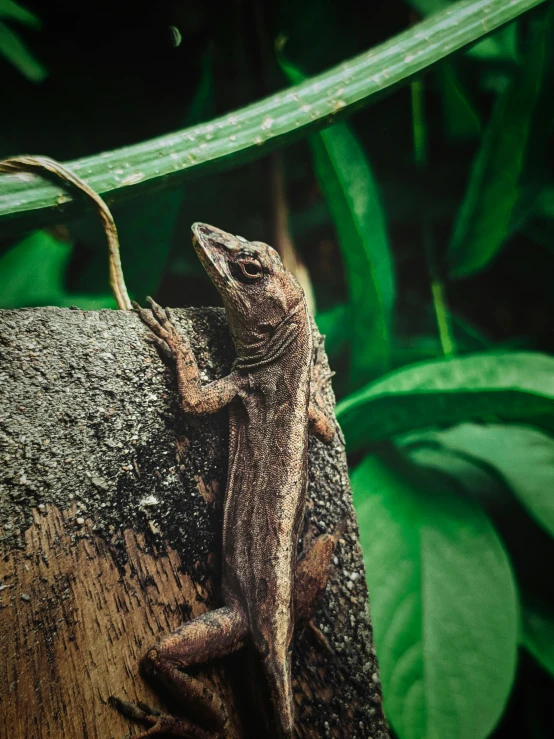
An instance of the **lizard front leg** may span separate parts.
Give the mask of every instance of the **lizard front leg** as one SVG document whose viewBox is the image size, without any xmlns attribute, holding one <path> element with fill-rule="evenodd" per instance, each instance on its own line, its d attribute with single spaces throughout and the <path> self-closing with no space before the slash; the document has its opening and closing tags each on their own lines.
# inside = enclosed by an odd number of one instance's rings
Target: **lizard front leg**
<svg viewBox="0 0 554 739">
<path fill-rule="evenodd" d="M 198 369 L 190 343 L 186 337 L 178 333 L 171 320 L 169 311 L 162 308 L 151 299 L 147 298 L 151 308 L 151 314 L 136 303 L 132 303 L 139 316 L 152 332 L 148 339 L 157 346 L 162 354 L 175 360 L 178 386 L 181 405 L 185 413 L 199 415 L 215 413 L 233 400 L 239 392 L 241 384 L 240 376 L 234 373 L 202 386 Z"/>
<path fill-rule="evenodd" d="M 310 395 L 308 415 L 310 433 L 324 443 L 330 443 L 333 439 L 338 426 L 332 411 L 326 399 L 326 384 L 335 373 L 329 371 L 327 364 L 322 361 L 322 350 L 319 345 L 315 348 L 312 361 L 310 381 Z M 312 328 L 316 328 L 312 318 Z"/>
<path fill-rule="evenodd" d="M 201 681 L 185 672 L 186 668 L 202 664 L 227 655 L 243 646 L 248 629 L 245 617 L 238 609 L 224 607 L 205 614 L 185 624 L 170 634 L 160 639 L 144 658 L 145 670 L 152 679 L 161 685 L 177 700 L 185 704 L 195 720 L 200 720 L 202 726 L 186 718 L 162 714 L 142 704 L 130 704 L 112 696 L 111 701 L 114 707 L 129 718 L 148 724 L 150 728 L 134 739 L 144 739 L 166 734 L 184 739 L 214 739 L 225 736 L 228 718 L 225 706 L 217 695 Z"/>
</svg>

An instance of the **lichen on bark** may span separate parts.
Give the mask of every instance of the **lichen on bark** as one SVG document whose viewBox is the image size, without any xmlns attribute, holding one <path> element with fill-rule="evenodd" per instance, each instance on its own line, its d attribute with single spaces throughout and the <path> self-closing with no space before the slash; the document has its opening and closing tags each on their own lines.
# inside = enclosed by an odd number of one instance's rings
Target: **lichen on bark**
<svg viewBox="0 0 554 739">
<path fill-rule="evenodd" d="M 140 731 L 107 704 L 111 694 L 165 708 L 160 697 L 140 676 L 139 660 L 158 635 L 219 604 L 218 580 L 222 502 L 227 466 L 227 413 L 196 419 L 186 418 L 179 408 L 174 372 L 144 339 L 145 329 L 135 314 L 121 311 L 88 312 L 43 308 L 0 312 L 0 662 L 0 705 L 5 720 L 0 727 L 0 739 L 52 737 L 119 737 Z M 332 578 L 314 619 L 324 641 L 310 628 L 295 636 L 294 678 L 298 737 L 386 738 L 377 667 L 371 636 L 364 573 L 342 444 L 338 437 L 331 446 L 310 441 L 308 502 L 303 540 L 332 529 L 346 516 L 348 527 L 337 549 Z M 229 371 L 234 352 L 221 309 L 174 310 L 177 326 L 190 336 L 203 380 L 209 381 Z M 256 736 L 257 703 L 250 701 L 245 662 L 235 658 L 207 666 L 201 673 L 223 696 L 233 718 L 229 738 Z"/>
</svg>

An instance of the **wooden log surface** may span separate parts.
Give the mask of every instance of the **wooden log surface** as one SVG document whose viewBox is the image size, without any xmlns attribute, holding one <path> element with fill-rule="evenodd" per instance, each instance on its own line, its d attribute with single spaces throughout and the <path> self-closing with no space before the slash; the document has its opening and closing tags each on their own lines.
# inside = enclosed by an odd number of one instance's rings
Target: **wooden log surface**
<svg viewBox="0 0 554 739">
<path fill-rule="evenodd" d="M 107 701 L 112 694 L 131 701 L 141 700 L 166 712 L 169 706 L 141 675 L 139 661 L 158 636 L 220 604 L 218 588 L 222 503 L 227 467 L 227 413 L 199 419 L 185 417 L 179 407 L 173 370 L 144 339 L 146 331 L 135 314 L 118 311 L 85 312 L 72 309 L 42 308 L 0 312 L 0 739 L 109 739 L 138 734 L 145 729 L 118 714 Z M 331 446 L 310 440 L 308 501 L 302 545 L 324 531 L 332 531 L 345 516 L 348 524 L 335 553 L 332 578 L 315 615 L 315 628 L 296 633 L 294 644 L 294 684 L 298 738 L 386 739 L 388 735 L 382 711 L 378 671 L 371 635 L 366 585 L 342 442 L 337 436 Z M 232 716 L 229 739 L 262 736 L 258 716 L 266 715 L 254 657 L 240 654 L 205 667 L 199 674 L 222 695 Z M 234 354 L 222 309 L 174 310 L 177 326 L 190 337 L 204 381 L 228 373 Z"/>
</svg>

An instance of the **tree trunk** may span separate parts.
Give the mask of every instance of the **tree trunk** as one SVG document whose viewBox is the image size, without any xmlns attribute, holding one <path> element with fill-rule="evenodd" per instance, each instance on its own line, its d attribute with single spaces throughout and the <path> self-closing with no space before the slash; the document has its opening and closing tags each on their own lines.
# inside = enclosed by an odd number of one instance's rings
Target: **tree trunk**
<svg viewBox="0 0 554 739">
<path fill-rule="evenodd" d="M 119 311 L 90 312 L 47 308 L 0 312 L 0 550 L 0 707 L 0 739 L 36 739 L 44 737 L 116 739 L 145 730 L 117 713 L 107 701 L 112 694 L 130 701 L 140 700 L 166 711 L 162 698 L 140 675 L 140 659 L 158 636 L 220 604 L 218 592 L 221 515 L 227 463 L 227 413 L 199 419 L 185 417 L 179 408 L 174 372 L 144 339 L 145 329 L 135 314 Z M 304 542 L 348 519 L 347 529 L 335 552 L 333 574 L 311 627 L 294 636 L 294 675 L 298 737 L 386 738 L 375 653 L 372 645 L 365 580 L 342 442 L 338 438 L 329 446 L 310 440 L 308 504 L 305 519 Z M 229 739 L 260 736 L 255 716 L 264 714 L 263 699 L 250 689 L 257 666 L 247 653 L 205 666 L 200 674 L 223 696 L 232 717 Z M 190 335 L 203 378 L 207 381 L 228 372 L 234 353 L 221 309 L 174 310 L 177 326 Z"/>
</svg>

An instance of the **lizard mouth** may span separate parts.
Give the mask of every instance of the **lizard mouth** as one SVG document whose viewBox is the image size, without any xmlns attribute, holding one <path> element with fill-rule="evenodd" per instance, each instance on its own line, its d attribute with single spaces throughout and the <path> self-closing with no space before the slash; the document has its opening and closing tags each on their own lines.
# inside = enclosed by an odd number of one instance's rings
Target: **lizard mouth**
<svg viewBox="0 0 554 739">
<path fill-rule="evenodd" d="M 193 245 L 202 264 L 217 287 L 232 280 L 229 270 L 229 262 L 232 253 L 240 251 L 241 247 L 241 239 L 208 224 L 196 222 L 192 226 Z"/>
</svg>

